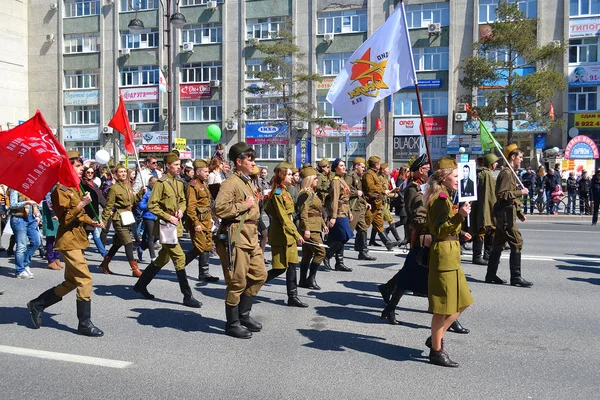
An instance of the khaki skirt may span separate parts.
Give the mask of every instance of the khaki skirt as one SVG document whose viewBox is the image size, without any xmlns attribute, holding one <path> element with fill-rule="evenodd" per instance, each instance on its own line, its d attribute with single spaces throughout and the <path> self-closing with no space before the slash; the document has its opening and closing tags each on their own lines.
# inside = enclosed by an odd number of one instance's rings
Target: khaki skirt
<svg viewBox="0 0 600 400">
<path fill-rule="evenodd" d="M 122 245 L 126 245 L 132 243 L 131 230 L 131 226 L 123 226 L 119 218 L 113 218 L 112 221 L 114 231 L 119 240 Z"/>
<path fill-rule="evenodd" d="M 272 265 L 273 269 L 286 269 L 289 264 L 297 264 L 299 261 L 297 245 L 295 242 L 294 244 L 287 246 L 281 246 L 271 247 L 272 259 Z"/>
<path fill-rule="evenodd" d="M 394 219 L 391 213 L 390 208 L 390 204 L 389 202 L 385 202 L 382 210 L 382 214 L 384 222 L 393 223 L 394 221 Z"/>
<path fill-rule="evenodd" d="M 474 301 L 469 288 L 462 267 L 457 270 L 445 271 L 429 270 L 428 279 L 428 288 L 429 312 L 436 314 L 449 315 L 459 312 L 460 309 L 471 305 Z"/>
</svg>

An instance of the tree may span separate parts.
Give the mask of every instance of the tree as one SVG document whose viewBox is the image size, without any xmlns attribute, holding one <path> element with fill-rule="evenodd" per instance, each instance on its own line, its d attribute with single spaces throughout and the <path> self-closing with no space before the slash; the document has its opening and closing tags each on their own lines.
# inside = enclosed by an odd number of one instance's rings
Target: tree
<svg viewBox="0 0 600 400">
<path fill-rule="evenodd" d="M 304 56 L 296 43 L 296 39 L 291 30 L 291 21 L 289 20 L 276 32 L 277 36 L 274 41 L 260 41 L 254 40 L 250 43 L 258 53 L 264 56 L 261 70 L 248 72 L 248 74 L 261 81 L 261 84 L 252 84 L 243 90 L 256 98 L 267 99 L 277 102 L 276 118 L 280 121 L 284 121 L 287 125 L 287 134 L 288 144 L 286 148 L 286 161 L 291 162 L 297 138 L 297 130 L 294 129 L 293 122 L 300 121 L 312 122 L 322 126 L 336 126 L 335 121 L 320 116 L 314 101 L 308 100 L 308 89 L 311 84 L 322 81 L 321 75 L 308 73 L 308 66 L 303 62 Z M 261 107 L 247 104 L 247 106 L 237 111 L 236 116 L 243 114 L 251 116 L 261 111 Z M 273 121 L 271 125 L 281 125 L 282 122 Z"/>
<path fill-rule="evenodd" d="M 482 120 L 508 119 L 507 144 L 512 143 L 513 135 L 513 123 L 516 113 L 521 112 L 527 113 L 529 121 L 538 123 L 549 128 L 563 121 L 551 121 L 548 110 L 552 99 L 565 89 L 566 85 L 563 73 L 557 70 L 555 64 L 566 51 L 566 43 L 559 42 L 538 46 L 537 33 L 537 19 L 529 19 L 520 11 L 517 3 L 504 0 L 500 0 L 496 12 L 497 20 L 489 25 L 489 32 L 480 35 L 480 41 L 473 44 L 477 54 L 465 60 L 460 68 L 463 73 L 460 83 L 471 93 L 462 97 L 461 101 L 472 103 L 474 91 L 479 90 L 477 97 L 485 99 L 485 104 L 478 104 L 473 108 Z M 508 115 L 499 117 L 496 110 L 506 110 Z"/>
</svg>

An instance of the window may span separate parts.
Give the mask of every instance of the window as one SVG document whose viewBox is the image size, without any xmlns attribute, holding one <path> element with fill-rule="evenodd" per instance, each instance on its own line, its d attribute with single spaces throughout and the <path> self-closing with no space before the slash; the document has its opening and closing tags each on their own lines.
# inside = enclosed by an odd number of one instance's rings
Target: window
<svg viewBox="0 0 600 400">
<path fill-rule="evenodd" d="M 598 109 L 597 99 L 598 99 L 597 87 L 570 87 L 568 95 L 568 104 L 569 112 L 582 111 L 597 111 Z"/>
<path fill-rule="evenodd" d="M 336 112 L 333 107 L 332 104 L 327 101 L 325 96 L 322 96 L 317 98 L 317 109 L 321 117 L 337 118 L 341 118 L 341 116 L 337 113 Z"/>
<path fill-rule="evenodd" d="M 101 143 L 98 141 L 87 141 L 85 142 L 65 142 L 65 148 L 72 150 L 76 150 L 79 152 L 80 156 L 88 160 L 93 160 L 97 151 L 101 149 Z"/>
<path fill-rule="evenodd" d="M 74 53 L 78 53 L 95 52 L 100 51 L 100 46 L 98 33 L 92 33 L 90 34 L 68 34 L 64 35 L 64 53 L 67 54 Z"/>
<path fill-rule="evenodd" d="M 424 115 L 448 115 L 448 92 L 430 91 L 422 91 L 421 96 Z M 419 115 L 419 110 L 415 91 L 404 91 L 394 94 L 394 116 L 414 116 Z"/>
<path fill-rule="evenodd" d="M 449 3 L 439 3 L 441 4 L 411 5 L 406 7 L 406 11 L 407 25 L 409 29 L 413 28 L 427 28 L 432 23 L 439 23 L 443 26 L 449 26 Z"/>
<path fill-rule="evenodd" d="M 221 101 L 187 101 L 185 102 L 181 102 L 181 122 L 197 122 L 220 121 L 222 118 L 222 108 Z"/>
<path fill-rule="evenodd" d="M 98 15 L 100 8 L 100 0 L 65 0 L 65 17 L 78 17 L 94 15 Z"/>
<path fill-rule="evenodd" d="M 329 54 L 322 54 L 317 56 L 317 67 L 318 71 L 321 75 L 328 76 L 326 75 L 334 76 L 338 74 L 343 69 L 345 64 L 352 55 L 352 53 L 333 53 Z"/>
<path fill-rule="evenodd" d="M 100 122 L 100 113 L 99 106 L 96 105 L 92 106 L 69 106 L 65 107 L 65 125 L 98 125 Z"/>
<path fill-rule="evenodd" d="M 198 83 L 209 82 L 212 80 L 222 80 L 222 66 L 221 62 L 202 62 L 204 63 L 183 64 L 181 71 L 181 83 Z"/>
<path fill-rule="evenodd" d="M 202 5 L 206 5 L 209 0 L 181 0 L 181 6 L 185 6 Z M 223 0 L 217 0 L 217 3 L 223 3 Z"/>
<path fill-rule="evenodd" d="M 596 15 L 600 14 L 600 0 L 570 0 L 570 16 Z"/>
<path fill-rule="evenodd" d="M 336 158 L 345 158 L 346 154 L 346 143 L 343 137 L 330 138 L 322 137 L 318 137 L 316 140 L 316 159 L 326 158 L 332 160 Z M 351 159 L 355 157 L 361 157 L 366 158 L 366 138 L 362 137 L 352 137 L 350 143 L 348 150 L 348 158 Z"/>
<path fill-rule="evenodd" d="M 193 158 L 196 159 L 210 159 L 216 148 L 216 144 L 211 141 L 207 139 L 192 139 L 194 140 L 187 139 L 186 145 L 191 149 Z"/>
<path fill-rule="evenodd" d="M 479 0 L 479 23 L 490 23 L 496 21 L 496 10 L 498 6 L 498 0 Z M 537 0 L 518 0 L 519 8 L 525 15 L 526 18 L 537 18 Z M 513 3 L 516 0 L 512 0 Z"/>
<path fill-rule="evenodd" d="M 250 98 L 246 99 L 247 119 L 252 120 L 285 119 L 285 113 L 282 104 L 282 99 L 278 97 L 274 97 L 270 98 Z"/>
<path fill-rule="evenodd" d="M 477 95 L 477 106 L 489 106 L 488 95 L 495 90 L 491 90 L 478 90 Z M 504 115 L 508 114 L 508 109 L 506 105 L 508 101 L 508 94 L 504 94 L 505 98 L 503 104 L 495 110 L 496 114 L 500 114 Z M 515 114 L 520 112 L 519 108 L 514 107 L 513 113 Z"/>
<path fill-rule="evenodd" d="M 448 47 L 432 47 L 428 48 L 413 48 L 413 53 L 415 68 L 418 71 L 445 70 L 448 70 L 449 66 L 449 54 Z"/>
<path fill-rule="evenodd" d="M 157 85 L 159 84 L 159 70 L 158 66 L 137 66 L 135 67 L 123 67 L 121 70 L 121 86 L 134 86 Z"/>
<path fill-rule="evenodd" d="M 127 48 L 131 49 L 144 48 L 153 48 L 158 47 L 159 34 L 158 33 L 158 28 L 154 28 L 150 29 L 145 29 L 142 33 L 138 34 L 133 34 L 126 30 L 122 31 L 121 36 L 121 48 L 123 49 Z"/>
<path fill-rule="evenodd" d="M 98 73 L 93 70 L 76 70 L 72 71 L 64 71 L 64 85 L 65 89 L 83 89 L 98 88 Z"/>
<path fill-rule="evenodd" d="M 247 39 L 273 39 L 279 37 L 279 31 L 284 27 L 285 23 L 285 17 L 271 17 L 269 18 L 249 19 L 246 21 L 247 35 Z"/>
<path fill-rule="evenodd" d="M 126 107 L 129 119 L 131 123 L 159 123 L 159 107 L 158 103 L 126 103 Z"/>
<path fill-rule="evenodd" d="M 260 72 L 264 72 L 273 69 L 271 65 L 264 64 L 264 59 L 246 59 L 246 80 L 260 80 L 255 74 Z M 281 70 L 280 70 L 278 75 L 273 77 L 273 79 L 282 79 Z M 291 78 L 291 71 L 286 71 L 286 75 L 288 75 L 288 78 Z M 291 64 L 291 59 L 286 59 L 285 63 Z M 279 66 L 274 66 L 277 68 Z"/>
<path fill-rule="evenodd" d="M 320 13 L 318 16 L 318 29 L 317 34 L 333 33 L 337 34 L 361 32 L 367 32 L 367 9 L 360 9 L 358 10 L 349 10 L 345 11 Z"/>
<path fill-rule="evenodd" d="M 482 55 L 483 57 L 487 58 L 488 61 L 493 62 L 498 62 L 502 63 L 506 66 L 511 60 L 511 56 L 514 59 L 511 64 L 515 67 L 520 67 L 528 64 L 526 63 L 524 58 L 518 55 L 514 51 L 512 54 L 506 49 L 493 49 Z"/>
<path fill-rule="evenodd" d="M 283 160 L 286 155 L 286 145 L 272 144 L 259 144 L 250 146 L 255 150 L 257 155 L 255 159 L 268 160 Z"/>
<path fill-rule="evenodd" d="M 157 9 L 159 0 L 120 0 L 121 4 L 121 12 L 126 12 L 138 10 L 148 10 Z"/>
<path fill-rule="evenodd" d="M 219 24 L 204 24 L 186 25 L 183 30 L 182 37 L 182 42 L 191 42 L 195 44 L 199 44 L 222 43 L 222 26 L 219 22 Z"/>
<path fill-rule="evenodd" d="M 569 63 L 594 63 L 598 62 L 598 38 L 587 38 L 585 39 L 571 39 L 569 42 Z"/>
</svg>

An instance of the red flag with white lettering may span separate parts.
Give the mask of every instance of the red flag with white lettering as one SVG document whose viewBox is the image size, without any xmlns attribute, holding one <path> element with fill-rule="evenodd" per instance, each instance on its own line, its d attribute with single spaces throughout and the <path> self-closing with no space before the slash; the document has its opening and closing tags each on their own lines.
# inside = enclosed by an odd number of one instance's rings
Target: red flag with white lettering
<svg viewBox="0 0 600 400">
<path fill-rule="evenodd" d="M 41 202 L 45 196 L 57 182 L 69 187 L 78 187 L 80 181 L 78 176 L 70 162 L 65 149 L 55 137 L 40 111 L 36 110 L 36 115 L 24 123 L 12 129 L 0 132 L 0 182 L 18 191 L 37 202 Z"/>
<path fill-rule="evenodd" d="M 125 148 L 128 153 L 134 153 L 134 141 L 131 128 L 130 123 L 128 116 L 127 111 L 124 104 L 122 95 L 120 95 L 119 104 L 114 116 L 108 124 L 108 125 L 116 130 L 121 133 L 124 137 L 124 142 Z"/>
</svg>

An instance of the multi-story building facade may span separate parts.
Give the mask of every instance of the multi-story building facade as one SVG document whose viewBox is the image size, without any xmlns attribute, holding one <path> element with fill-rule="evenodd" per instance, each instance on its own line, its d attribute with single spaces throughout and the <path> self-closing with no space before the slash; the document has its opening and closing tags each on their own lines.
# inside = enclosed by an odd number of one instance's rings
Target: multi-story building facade
<svg viewBox="0 0 600 400">
<path fill-rule="evenodd" d="M 308 96 L 325 116 L 338 118 L 336 111 L 324 100 L 330 85 L 353 52 L 385 21 L 399 1 L 393 0 L 180 0 L 178 8 L 173 0 L 5 0 L 11 4 L 0 15 L 11 23 L 4 24 L 0 47 L 9 50 L 0 55 L 0 65 L 12 78 L 0 84 L 0 123 L 3 127 L 28 118 L 39 108 L 67 148 L 76 148 L 89 158 L 101 147 L 115 153 L 118 134 L 106 127 L 122 95 L 135 130 L 141 132 L 145 150 L 159 150 L 166 137 L 167 93 L 158 89 L 161 72 L 167 79 L 172 93 L 173 137 L 185 138 L 194 157 L 209 157 L 215 146 L 204 134 L 208 125 L 217 123 L 223 130 L 221 141 L 227 146 L 244 139 L 256 148 L 260 165 L 274 165 L 284 157 L 286 145 L 299 147 L 298 156 L 313 162 L 322 158 L 378 155 L 397 166 L 422 149 L 419 112 L 414 89 L 404 89 L 380 103 L 361 124 L 335 130 L 300 121 L 294 124 L 303 140 L 288 145 L 271 123 L 281 119 L 278 97 L 257 97 L 243 90 L 248 86 L 261 84 L 249 72 L 263 69 L 262 57 L 253 46 L 254 41 L 273 40 L 286 20 L 290 19 L 308 71 L 323 74 L 323 82 L 310 86 Z M 494 21 L 497 0 L 405 0 L 407 18 L 424 111 L 434 157 L 456 152 L 455 142 L 473 138 L 468 126 L 456 116 L 460 97 L 465 94 L 459 82 L 461 60 L 473 55 L 473 44 L 487 24 Z M 538 44 L 569 38 L 577 19 L 587 24 L 600 17 L 599 0 L 518 0 L 526 15 L 539 18 Z M 565 147 L 568 128 L 574 125 L 576 113 L 598 111 L 596 98 L 600 79 L 592 86 L 574 86 L 553 102 L 556 115 L 569 123 L 547 132 L 516 130 L 514 139 L 532 158 L 543 134 L 545 147 Z M 571 39 L 570 50 L 561 66 L 566 76 L 582 65 L 592 75 L 598 46 L 596 33 Z M 179 11 L 187 20 L 182 29 L 170 28 L 170 48 L 166 32 L 168 16 Z M 132 34 L 128 26 L 135 17 L 143 23 L 144 31 Z M 600 142 L 600 128 L 590 133 Z M 239 115 L 238 109 L 252 109 L 250 113 Z M 504 136 L 500 128 L 496 133 L 501 142 Z M 173 61 L 168 66 L 168 51 Z"/>
</svg>

